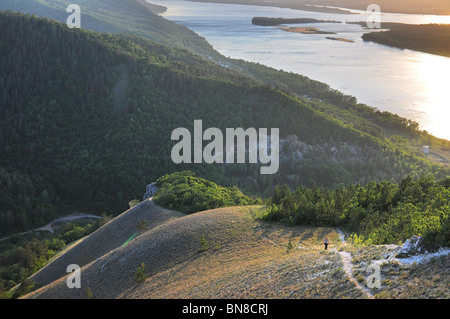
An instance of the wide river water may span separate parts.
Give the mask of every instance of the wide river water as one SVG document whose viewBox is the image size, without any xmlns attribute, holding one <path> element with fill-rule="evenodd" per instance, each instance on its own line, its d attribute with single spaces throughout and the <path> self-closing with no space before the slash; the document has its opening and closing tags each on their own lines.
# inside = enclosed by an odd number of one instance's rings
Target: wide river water
<svg viewBox="0 0 450 319">
<path fill-rule="evenodd" d="M 436 136 L 450 140 L 450 58 L 409 50 L 397 49 L 362 40 L 361 36 L 371 30 L 365 30 L 359 25 L 346 24 L 345 21 L 366 21 L 372 13 L 363 11 L 351 10 L 354 14 L 332 14 L 263 6 L 205 3 L 177 0 L 148 0 L 148 2 L 165 6 L 169 9 L 161 15 L 165 18 L 187 27 L 203 37 L 219 52 L 225 56 L 260 63 L 274 68 L 297 73 L 328 84 L 333 88 L 357 98 L 358 102 L 373 106 L 383 111 L 388 111 L 418 122 L 421 128 Z M 337 35 L 317 34 L 302 34 L 283 31 L 279 27 L 253 26 L 251 21 L 254 16 L 293 18 L 310 18 L 339 21 L 344 23 L 332 23 L 302 24 L 306 27 L 315 27 L 323 31 L 337 32 Z M 385 22 L 398 22 L 415 24 L 430 23 L 450 23 L 450 16 L 414 15 L 381 13 L 381 25 Z M 355 42 L 342 42 L 325 39 L 330 36 L 349 39 Z"/>
</svg>

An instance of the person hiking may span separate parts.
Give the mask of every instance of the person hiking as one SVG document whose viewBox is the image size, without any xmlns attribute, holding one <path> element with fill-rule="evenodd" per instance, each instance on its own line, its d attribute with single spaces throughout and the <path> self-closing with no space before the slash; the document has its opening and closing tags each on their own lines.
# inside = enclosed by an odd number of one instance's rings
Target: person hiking
<svg viewBox="0 0 450 319">
<path fill-rule="evenodd" d="M 325 250 L 327 250 L 327 245 L 328 247 L 329 242 L 328 238 L 325 238 L 324 241 Z"/>
</svg>

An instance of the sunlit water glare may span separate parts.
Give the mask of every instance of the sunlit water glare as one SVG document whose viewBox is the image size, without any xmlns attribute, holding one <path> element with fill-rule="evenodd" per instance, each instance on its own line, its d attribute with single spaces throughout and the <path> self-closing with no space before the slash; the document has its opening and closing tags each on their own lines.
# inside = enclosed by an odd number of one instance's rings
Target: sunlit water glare
<svg viewBox="0 0 450 319">
<path fill-rule="evenodd" d="M 450 140 L 450 80 L 450 58 L 415 51 L 398 49 L 363 41 L 360 37 L 367 31 L 358 25 L 346 24 L 345 21 L 366 21 L 371 13 L 353 10 L 356 14 L 331 14 L 270 7 L 209 3 L 201 3 L 177 0 L 154 0 L 148 1 L 169 8 L 162 16 L 189 28 L 205 38 L 218 51 L 225 56 L 264 64 L 277 69 L 298 73 L 328 84 L 333 88 L 356 97 L 358 102 L 373 106 L 383 111 L 388 111 L 418 122 L 421 128 L 436 136 Z M 301 25 L 317 27 L 321 30 L 336 32 L 336 36 L 356 41 L 352 43 L 327 40 L 324 34 L 307 35 L 282 31 L 276 27 L 252 26 L 251 19 L 256 16 L 295 18 L 304 17 L 325 20 L 342 21 L 342 24 L 323 23 Z M 382 13 L 381 22 L 398 22 L 414 24 L 431 23 L 450 23 L 450 16 L 392 14 Z"/>
</svg>

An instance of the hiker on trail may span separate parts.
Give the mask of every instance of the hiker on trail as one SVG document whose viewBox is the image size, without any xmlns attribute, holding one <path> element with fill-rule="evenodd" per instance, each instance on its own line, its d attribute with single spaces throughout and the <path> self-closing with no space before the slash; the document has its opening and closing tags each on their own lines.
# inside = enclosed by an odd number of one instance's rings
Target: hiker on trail
<svg viewBox="0 0 450 319">
<path fill-rule="evenodd" d="M 328 247 L 329 242 L 328 238 L 325 238 L 324 240 L 325 250 L 327 250 L 327 245 Z"/>
</svg>

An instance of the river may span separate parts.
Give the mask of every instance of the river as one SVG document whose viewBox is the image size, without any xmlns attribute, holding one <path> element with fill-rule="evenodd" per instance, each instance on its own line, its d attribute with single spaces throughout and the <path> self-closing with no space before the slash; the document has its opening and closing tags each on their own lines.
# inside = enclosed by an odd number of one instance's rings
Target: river
<svg viewBox="0 0 450 319">
<path fill-rule="evenodd" d="M 262 6 L 194 2 L 179 0 L 149 0 L 148 2 L 165 6 L 169 9 L 161 15 L 167 19 L 187 27 L 203 37 L 219 52 L 225 56 L 260 63 L 274 68 L 301 74 L 313 79 L 329 84 L 332 88 L 356 97 L 358 102 L 373 106 L 383 111 L 388 111 L 418 122 L 421 128 L 438 137 L 450 140 L 450 89 L 448 76 L 450 72 L 450 58 L 409 50 L 404 50 L 364 41 L 360 38 L 366 31 L 360 25 L 346 24 L 345 21 L 365 21 L 372 14 L 364 11 L 352 10 L 353 14 L 335 14 Z M 332 36 L 353 40 L 353 43 L 328 40 L 326 34 L 302 34 L 283 31 L 278 27 L 252 26 L 251 19 L 256 16 L 295 18 L 301 17 L 339 21 L 343 23 L 320 23 L 301 25 L 307 27 L 315 27 L 323 31 L 337 32 Z M 427 23 L 450 23 L 450 16 L 443 16 L 381 13 L 381 22 L 396 22 L 416 24 Z"/>
</svg>

